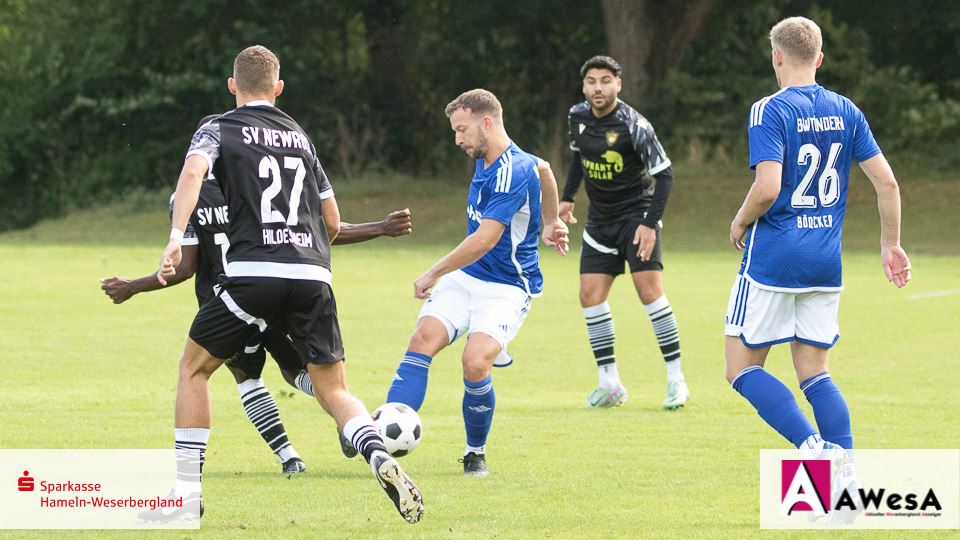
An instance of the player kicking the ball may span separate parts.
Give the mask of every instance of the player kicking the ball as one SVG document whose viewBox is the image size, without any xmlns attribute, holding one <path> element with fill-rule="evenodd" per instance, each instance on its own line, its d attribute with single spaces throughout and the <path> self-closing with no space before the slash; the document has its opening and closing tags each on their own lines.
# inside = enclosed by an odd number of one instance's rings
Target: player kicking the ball
<svg viewBox="0 0 960 540">
<path fill-rule="evenodd" d="M 540 178 L 537 158 L 525 152 L 512 142 L 504 129 L 500 101 L 489 91 L 478 89 L 463 93 L 446 107 L 457 145 L 477 162 L 469 191 L 466 220 L 467 236 L 455 249 L 438 261 L 413 283 L 415 297 L 426 300 L 420 312 L 417 325 L 388 393 L 387 402 L 402 402 L 419 411 L 424 399 L 431 360 L 438 352 L 461 336 L 468 338 L 462 357 L 464 391 L 462 409 L 466 432 L 466 447 L 462 461 L 465 476 L 486 476 L 485 447 L 496 404 L 491 371 L 493 364 L 507 365 L 511 360 L 505 348 L 519 330 L 529 310 L 532 298 L 540 295 L 543 285 L 537 250 L 541 219 L 544 224 L 543 239 L 563 256 L 567 248 L 567 228 L 558 218 L 557 186 L 551 175 Z"/>
</svg>

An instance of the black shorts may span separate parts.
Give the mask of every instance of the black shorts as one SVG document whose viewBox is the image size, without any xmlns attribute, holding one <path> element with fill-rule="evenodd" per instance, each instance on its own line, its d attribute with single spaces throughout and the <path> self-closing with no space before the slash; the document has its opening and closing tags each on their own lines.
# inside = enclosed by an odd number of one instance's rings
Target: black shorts
<svg viewBox="0 0 960 540">
<path fill-rule="evenodd" d="M 241 370 L 248 378 L 260 378 L 266 361 L 266 353 L 269 352 L 282 371 L 297 372 L 303 369 L 304 365 L 299 354 L 285 331 L 273 326 L 268 326 L 265 332 L 257 334 L 246 343 L 243 350 L 234 357 L 227 361 L 227 365 L 233 368 Z"/>
<path fill-rule="evenodd" d="M 588 224 L 584 231 L 580 262 L 580 274 L 596 273 L 616 276 L 624 273 L 624 262 L 629 263 L 630 272 L 649 271 L 662 271 L 661 247 L 662 243 L 660 225 L 656 230 L 656 243 L 647 262 L 642 262 L 637 254 L 638 246 L 633 244 L 636 229 L 641 224 L 641 220 L 630 220 L 598 225 Z"/>
<path fill-rule="evenodd" d="M 329 284 L 318 281 L 260 277 L 247 277 L 237 278 L 221 277 L 216 288 L 216 296 L 202 306 L 194 319 L 189 335 L 192 339 L 215 357 L 229 359 L 243 350 L 246 344 L 259 333 L 271 327 L 288 334 L 294 348 L 302 363 L 335 363 L 345 358 L 333 292 Z"/>
</svg>

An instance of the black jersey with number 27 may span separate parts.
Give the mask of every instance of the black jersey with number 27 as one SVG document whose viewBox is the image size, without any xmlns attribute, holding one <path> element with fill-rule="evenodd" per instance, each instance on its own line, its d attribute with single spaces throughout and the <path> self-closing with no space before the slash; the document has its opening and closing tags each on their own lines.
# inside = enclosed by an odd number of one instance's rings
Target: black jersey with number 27
<svg viewBox="0 0 960 540">
<path fill-rule="evenodd" d="M 291 117 L 263 100 L 230 111 L 200 127 L 193 137 L 187 156 L 198 155 L 205 158 L 226 200 L 230 213 L 227 235 L 230 243 L 226 256 L 225 274 L 230 277 L 272 277 L 330 282 L 330 242 L 321 215 L 321 200 L 333 196 L 333 190 L 317 158 L 314 145 Z"/>
</svg>

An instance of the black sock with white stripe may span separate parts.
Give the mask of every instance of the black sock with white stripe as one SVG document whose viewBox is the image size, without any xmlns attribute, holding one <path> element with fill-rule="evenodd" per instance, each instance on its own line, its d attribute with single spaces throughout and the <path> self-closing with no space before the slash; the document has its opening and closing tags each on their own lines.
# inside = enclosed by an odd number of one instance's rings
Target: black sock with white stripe
<svg viewBox="0 0 960 540">
<path fill-rule="evenodd" d="M 681 365 L 681 353 L 678 328 L 672 308 L 665 294 L 650 304 L 644 304 L 644 308 L 650 318 L 657 341 L 666 364 L 668 381 L 675 382 L 680 382 L 684 381 Z"/>
<path fill-rule="evenodd" d="M 381 437 L 371 418 L 367 415 L 353 417 L 345 423 L 342 431 L 344 435 L 364 458 L 369 463 L 373 454 L 378 451 L 387 452 Z"/>
<path fill-rule="evenodd" d="M 175 428 L 175 450 L 177 477 L 175 487 L 176 496 L 187 496 L 193 493 L 201 493 L 201 480 L 202 468 L 205 457 L 205 452 L 210 432 L 209 428 Z"/>
<path fill-rule="evenodd" d="M 586 323 L 589 343 L 594 355 L 598 368 L 599 387 L 611 390 L 619 386 L 620 380 L 615 361 L 614 347 L 615 337 L 615 330 L 609 305 L 606 301 L 601 304 L 582 308 Z"/>
<path fill-rule="evenodd" d="M 300 457 L 291 445 L 279 415 L 279 410 L 274 399 L 266 388 L 262 379 L 247 379 L 237 385 L 246 415 L 268 445 L 282 463 L 294 458 Z"/>
</svg>

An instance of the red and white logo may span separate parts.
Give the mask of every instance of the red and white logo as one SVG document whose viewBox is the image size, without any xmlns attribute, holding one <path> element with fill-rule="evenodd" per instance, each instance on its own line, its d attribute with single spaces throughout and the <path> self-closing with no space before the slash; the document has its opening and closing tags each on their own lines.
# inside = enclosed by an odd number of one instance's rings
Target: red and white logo
<svg viewBox="0 0 960 540">
<path fill-rule="evenodd" d="M 829 460 L 781 460 L 781 503 L 779 513 L 785 516 L 791 516 L 793 512 L 808 511 L 817 516 L 825 515 L 831 509 L 831 464 Z"/>
<path fill-rule="evenodd" d="M 34 491 L 35 487 L 35 479 L 31 476 L 29 476 L 29 471 L 25 470 L 23 472 L 23 476 L 18 479 L 18 491 L 25 492 L 29 492 Z"/>
</svg>

